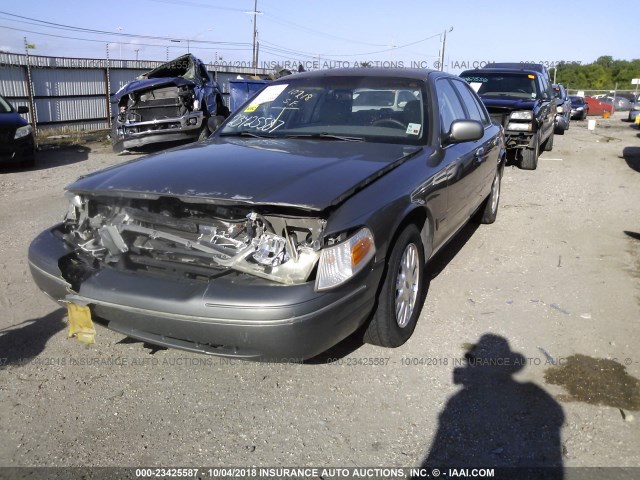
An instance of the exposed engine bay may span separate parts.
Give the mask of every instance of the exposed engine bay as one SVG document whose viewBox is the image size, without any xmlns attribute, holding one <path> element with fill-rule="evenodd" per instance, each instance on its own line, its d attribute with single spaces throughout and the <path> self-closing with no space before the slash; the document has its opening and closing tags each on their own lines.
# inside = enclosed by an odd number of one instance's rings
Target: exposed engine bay
<svg viewBox="0 0 640 480">
<path fill-rule="evenodd" d="M 230 206 L 186 203 L 177 198 L 165 197 L 156 200 L 103 197 L 86 197 L 70 194 L 70 201 L 64 224 L 63 240 L 74 249 L 75 253 L 66 257 L 61 268 L 66 279 L 75 286 L 100 269 L 106 267 L 146 272 L 183 278 L 207 280 L 234 270 L 285 284 L 306 283 L 314 269 L 320 256 L 321 240 L 326 221 L 319 218 L 278 214 L 244 206 Z"/>
<path fill-rule="evenodd" d="M 120 98 L 118 105 L 118 121 L 123 124 L 152 121 L 159 119 L 176 118 L 181 117 L 189 112 L 197 111 L 201 108 L 195 96 L 193 87 L 188 85 L 181 86 L 172 86 L 140 92 L 134 91 Z M 147 129 L 157 129 L 157 126 L 147 125 Z M 171 128 L 171 124 L 160 124 L 165 128 Z"/>
</svg>

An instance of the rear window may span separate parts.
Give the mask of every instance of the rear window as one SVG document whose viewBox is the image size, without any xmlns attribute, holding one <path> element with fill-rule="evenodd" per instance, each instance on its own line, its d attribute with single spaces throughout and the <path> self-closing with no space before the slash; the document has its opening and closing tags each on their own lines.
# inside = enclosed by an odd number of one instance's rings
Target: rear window
<svg viewBox="0 0 640 480">
<path fill-rule="evenodd" d="M 464 73 L 460 76 L 482 97 L 509 97 L 527 99 L 535 99 L 539 98 L 539 94 L 538 83 L 536 79 L 536 75 L 523 72 L 516 72 L 512 73 L 506 72 L 479 71 L 475 72 Z"/>
</svg>

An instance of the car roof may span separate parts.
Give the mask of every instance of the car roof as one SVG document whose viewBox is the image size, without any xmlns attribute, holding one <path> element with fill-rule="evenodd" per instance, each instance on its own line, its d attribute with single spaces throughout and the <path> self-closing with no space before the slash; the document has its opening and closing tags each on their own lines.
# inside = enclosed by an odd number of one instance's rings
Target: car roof
<svg viewBox="0 0 640 480">
<path fill-rule="evenodd" d="M 425 80 L 427 77 L 435 75 L 440 76 L 447 76 L 453 78 L 457 76 L 447 73 L 433 70 L 423 69 L 413 69 L 395 68 L 391 69 L 375 68 L 342 68 L 338 69 L 324 69 L 307 72 L 297 73 L 280 78 L 275 82 L 280 83 L 285 83 L 289 80 L 303 78 L 338 77 L 351 76 L 356 76 L 376 78 L 401 78 L 419 80 Z"/>
<path fill-rule="evenodd" d="M 500 74 L 513 73 L 540 74 L 541 72 L 534 70 L 527 69 L 499 68 L 483 68 L 477 69 L 466 70 L 460 73 L 459 76 L 467 75 L 471 73 L 478 75 L 481 75 L 489 73 L 496 73 Z"/>
<path fill-rule="evenodd" d="M 495 62 L 491 63 L 487 63 L 482 69 L 506 69 L 527 70 L 534 71 L 540 73 L 549 74 L 545 66 L 541 64 L 530 63 L 514 62 Z"/>
</svg>

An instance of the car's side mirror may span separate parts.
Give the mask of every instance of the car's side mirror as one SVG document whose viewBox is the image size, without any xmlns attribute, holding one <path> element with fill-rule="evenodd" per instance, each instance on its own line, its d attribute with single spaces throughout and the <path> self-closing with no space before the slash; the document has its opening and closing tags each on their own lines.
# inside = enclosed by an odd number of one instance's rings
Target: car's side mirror
<svg viewBox="0 0 640 480">
<path fill-rule="evenodd" d="M 17 112 L 20 114 L 25 114 L 29 113 L 29 108 L 25 106 L 20 106 L 17 108 Z"/>
<path fill-rule="evenodd" d="M 447 136 L 447 142 L 451 144 L 454 143 L 458 143 L 470 141 L 475 141 L 481 139 L 484 134 L 484 130 L 483 126 L 479 121 L 473 120 L 456 120 L 451 125 L 450 131 Z"/>
</svg>

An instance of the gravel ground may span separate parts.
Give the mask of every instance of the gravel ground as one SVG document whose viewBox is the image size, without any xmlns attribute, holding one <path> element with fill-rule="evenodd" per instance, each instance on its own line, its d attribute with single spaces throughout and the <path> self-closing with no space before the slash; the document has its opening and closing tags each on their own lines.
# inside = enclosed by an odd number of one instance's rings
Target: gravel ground
<svg viewBox="0 0 640 480">
<path fill-rule="evenodd" d="M 640 335 L 637 325 L 640 314 L 640 133 L 618 115 L 608 120 L 599 119 L 595 132 L 588 131 L 586 122 L 573 122 L 565 136 L 556 136 L 554 150 L 542 154 L 537 172 L 506 168 L 499 214 L 495 225 L 467 226 L 433 262 L 428 292 L 415 334 L 407 344 L 393 351 L 359 343 L 356 335 L 313 362 L 293 366 L 231 361 L 173 350 L 156 350 L 98 326 L 97 343 L 89 348 L 66 336 L 66 313 L 37 289 L 28 272 L 26 249 L 33 236 L 60 219 L 67 206 L 61 188 L 82 174 L 135 158 L 115 155 L 102 144 L 40 151 L 36 169 L 0 169 L 0 396 L 0 466 L 418 466 L 427 459 L 432 463 L 495 465 L 640 466 L 640 424 L 635 416 L 640 406 Z M 509 360 L 503 365 L 481 363 L 488 358 Z M 473 367 L 462 362 L 466 352 Z"/>
</svg>

